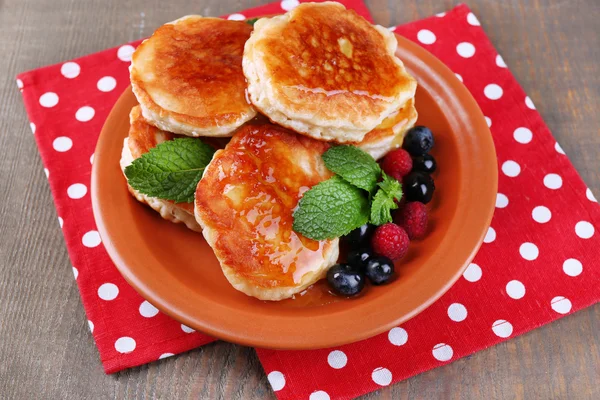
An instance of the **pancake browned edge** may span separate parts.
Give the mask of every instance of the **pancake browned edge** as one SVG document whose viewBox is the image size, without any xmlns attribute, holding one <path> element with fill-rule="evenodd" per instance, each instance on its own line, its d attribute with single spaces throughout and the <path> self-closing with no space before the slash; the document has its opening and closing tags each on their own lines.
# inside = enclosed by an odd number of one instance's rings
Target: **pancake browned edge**
<svg viewBox="0 0 600 400">
<path fill-rule="evenodd" d="M 260 19 L 255 23 L 254 32 L 245 45 L 243 60 L 243 70 L 248 82 L 248 92 L 252 103 L 264 114 L 276 123 L 317 139 L 343 143 L 361 141 L 368 132 L 374 129 L 388 116 L 402 107 L 410 99 L 414 97 L 417 82 L 407 72 L 403 64 L 395 55 L 397 41 L 394 34 L 381 26 L 374 26 L 356 13 L 335 2 L 301 4 L 285 15 Z"/>
<path fill-rule="evenodd" d="M 198 185 L 195 197 L 195 217 L 203 229 L 203 234 L 220 262 L 224 274 L 235 289 L 262 300 L 279 300 L 291 297 L 325 276 L 328 269 L 336 262 L 339 252 L 339 239 L 317 241 L 309 239 L 292 230 L 293 213 L 303 193 L 313 186 L 331 176 L 320 155 L 329 147 L 327 143 L 298 135 L 274 124 L 246 125 L 240 129 L 225 148 L 216 152 Z"/>
<path fill-rule="evenodd" d="M 253 27 L 244 22 L 194 16 L 187 16 L 159 27 L 151 37 L 143 42 L 133 53 L 130 74 L 132 89 L 140 104 L 143 115 L 149 123 L 163 130 L 189 136 L 231 136 L 234 130 L 256 115 L 256 111 L 246 99 L 246 83 L 242 71 L 242 56 L 244 44 L 250 35 Z"/>
<path fill-rule="evenodd" d="M 147 123 L 141 115 L 141 111 L 139 106 L 135 106 L 130 113 L 130 126 L 129 135 L 124 141 L 120 164 L 122 171 L 136 159 L 140 157 L 154 147 L 161 143 L 174 138 L 174 134 L 160 130 Z M 149 206 L 156 211 L 165 219 L 175 223 L 183 223 L 190 229 L 197 232 L 202 232 L 201 228 L 196 221 L 194 216 L 193 203 L 176 203 L 172 201 L 148 196 L 137 191 L 127 184 L 130 193 L 140 202 Z"/>
</svg>

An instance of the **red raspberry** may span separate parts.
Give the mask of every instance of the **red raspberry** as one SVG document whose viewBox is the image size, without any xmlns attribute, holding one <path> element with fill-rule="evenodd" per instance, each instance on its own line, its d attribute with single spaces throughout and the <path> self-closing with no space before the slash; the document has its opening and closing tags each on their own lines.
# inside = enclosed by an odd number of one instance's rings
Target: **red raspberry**
<svg viewBox="0 0 600 400">
<path fill-rule="evenodd" d="M 382 162 L 381 166 L 384 172 L 398 181 L 402 181 L 402 178 L 411 172 L 413 166 L 413 162 L 411 156 L 406 150 L 402 149 L 398 149 L 388 153 Z"/>
<path fill-rule="evenodd" d="M 407 252 L 409 243 L 409 237 L 404 229 L 393 223 L 386 223 L 376 229 L 371 242 L 373 250 L 376 254 L 387 257 L 394 261 L 398 260 L 405 256 Z"/>
<path fill-rule="evenodd" d="M 408 202 L 395 214 L 394 222 L 403 228 L 404 228 L 411 240 L 423 238 L 426 234 L 428 221 L 427 210 L 424 204 L 420 202 Z"/>
</svg>

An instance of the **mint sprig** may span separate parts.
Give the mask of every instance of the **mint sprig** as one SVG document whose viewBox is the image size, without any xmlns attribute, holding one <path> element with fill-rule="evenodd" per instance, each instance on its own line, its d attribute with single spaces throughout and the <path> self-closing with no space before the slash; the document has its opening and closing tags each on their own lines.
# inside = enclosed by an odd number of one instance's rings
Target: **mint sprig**
<svg viewBox="0 0 600 400">
<path fill-rule="evenodd" d="M 125 168 L 125 174 L 131 187 L 143 194 L 153 197 L 174 201 L 178 203 L 182 202 L 193 203 L 196 188 L 205 168 L 211 160 L 215 150 L 210 146 L 198 139 L 190 138 L 178 138 L 160 144 L 138 158 Z"/>
<path fill-rule="evenodd" d="M 259 18 L 253 18 L 249 19 L 246 19 L 245 22 L 250 25 L 253 26 L 254 26 L 254 25 Z"/>
<path fill-rule="evenodd" d="M 379 189 L 374 196 L 371 205 L 370 218 L 370 222 L 375 225 L 381 225 L 392 221 L 391 210 L 398 209 L 397 201 L 399 201 L 403 194 L 401 185 L 398 181 L 383 173 L 383 181 L 379 182 L 378 185 Z"/>
<path fill-rule="evenodd" d="M 376 161 L 367 153 L 354 146 L 346 145 L 332 147 L 324 153 L 322 157 L 327 168 L 331 171 L 340 176 L 348 182 L 357 187 L 372 193 L 376 187 L 382 171 Z"/>
</svg>

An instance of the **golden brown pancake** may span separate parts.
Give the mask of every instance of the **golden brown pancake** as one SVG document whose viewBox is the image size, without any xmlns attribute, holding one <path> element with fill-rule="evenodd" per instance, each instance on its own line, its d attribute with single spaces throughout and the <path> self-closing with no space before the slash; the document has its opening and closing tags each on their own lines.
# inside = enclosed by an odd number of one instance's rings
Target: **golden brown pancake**
<svg viewBox="0 0 600 400">
<path fill-rule="evenodd" d="M 306 135 L 322 140 L 333 140 L 341 143 L 361 141 L 365 135 L 414 96 L 417 82 L 406 72 L 403 64 L 395 55 L 397 44 L 394 34 L 382 27 L 372 25 L 353 10 L 347 10 L 340 3 L 327 2 L 301 4 L 285 15 L 260 19 L 256 22 L 252 36 L 244 45 L 243 70 L 248 82 L 248 92 L 252 103 L 272 121 Z"/>
<path fill-rule="evenodd" d="M 246 99 L 246 85 L 242 70 L 242 56 L 244 44 L 250 35 L 252 27 L 244 22 L 194 16 L 187 16 L 159 27 L 151 37 L 143 42 L 133 54 L 130 75 L 133 91 L 139 102 L 144 116 L 149 123 L 163 130 L 189 136 L 231 136 L 236 128 L 254 117 L 256 112 Z"/>
<path fill-rule="evenodd" d="M 338 258 L 338 239 L 317 241 L 306 238 L 292 230 L 293 212 L 303 193 L 313 186 L 331 176 L 320 157 L 329 144 L 293 133 L 281 127 L 269 124 L 243 126 L 223 150 L 217 151 L 198 185 L 195 197 L 195 212 L 197 221 L 203 228 L 203 234 L 219 260 L 225 276 L 236 289 L 263 300 L 281 300 L 301 291 L 323 277 L 328 269 Z"/>
</svg>

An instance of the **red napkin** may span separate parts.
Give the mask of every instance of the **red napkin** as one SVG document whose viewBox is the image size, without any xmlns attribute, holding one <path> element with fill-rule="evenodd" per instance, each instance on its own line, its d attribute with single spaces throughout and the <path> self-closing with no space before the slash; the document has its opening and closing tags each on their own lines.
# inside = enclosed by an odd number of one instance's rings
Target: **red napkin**
<svg viewBox="0 0 600 400">
<path fill-rule="evenodd" d="M 484 245 L 464 275 L 441 299 L 418 316 L 404 324 L 372 339 L 341 347 L 314 351 L 285 351 L 257 350 L 270 382 L 280 399 L 308 398 L 314 400 L 352 398 L 454 360 L 598 302 L 600 297 L 599 282 L 600 208 L 535 109 L 488 40 L 474 15 L 463 4 L 446 14 L 397 28 L 397 32 L 427 48 L 460 75 L 488 118 L 497 149 L 500 174 L 496 213 Z M 20 74 L 17 79 L 44 164 L 84 305 L 105 371 L 111 373 L 186 351 L 214 340 L 163 315 L 141 297 L 123 280 L 105 252 L 95 226 L 88 192 L 94 148 L 103 122 L 120 94 L 129 85 L 127 66 L 136 42 L 61 64 Z M 284 0 L 228 16 L 235 19 L 282 12 L 298 5 L 297 0 Z M 370 20 L 365 4 L 357 0 L 341 1 Z"/>
</svg>

